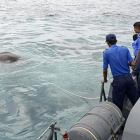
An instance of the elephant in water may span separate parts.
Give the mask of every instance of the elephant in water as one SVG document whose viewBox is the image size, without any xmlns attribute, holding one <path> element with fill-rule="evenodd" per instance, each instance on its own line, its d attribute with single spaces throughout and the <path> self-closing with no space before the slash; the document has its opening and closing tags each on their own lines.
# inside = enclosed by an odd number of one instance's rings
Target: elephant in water
<svg viewBox="0 0 140 140">
<path fill-rule="evenodd" d="M 0 61 L 4 62 L 9 61 L 10 62 L 14 62 L 20 59 L 21 57 L 12 53 L 8 52 L 3 52 L 1 53 L 0 54 Z"/>
</svg>

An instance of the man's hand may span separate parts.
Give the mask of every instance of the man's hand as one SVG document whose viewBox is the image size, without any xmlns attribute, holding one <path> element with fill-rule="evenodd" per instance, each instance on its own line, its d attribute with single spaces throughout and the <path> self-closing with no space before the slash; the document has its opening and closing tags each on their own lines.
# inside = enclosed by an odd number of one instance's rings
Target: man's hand
<svg viewBox="0 0 140 140">
<path fill-rule="evenodd" d="M 134 70 L 135 66 L 131 66 L 131 69 Z"/>
<path fill-rule="evenodd" d="M 107 79 L 104 80 L 104 79 L 100 82 L 102 83 L 106 83 L 107 81 Z"/>
<path fill-rule="evenodd" d="M 131 73 L 131 76 L 134 77 L 136 76 Z"/>
</svg>

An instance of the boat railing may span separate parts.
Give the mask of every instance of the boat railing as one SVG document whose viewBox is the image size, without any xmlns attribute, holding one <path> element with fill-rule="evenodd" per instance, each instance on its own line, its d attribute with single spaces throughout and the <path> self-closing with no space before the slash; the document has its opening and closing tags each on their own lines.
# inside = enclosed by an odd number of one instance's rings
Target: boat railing
<svg viewBox="0 0 140 140">
<path fill-rule="evenodd" d="M 100 102 L 104 101 L 102 100 L 106 101 L 107 100 L 104 88 L 104 83 L 102 83 L 101 88 L 100 98 Z M 103 100 L 102 98 L 103 96 Z"/>
<path fill-rule="evenodd" d="M 58 127 L 54 126 L 58 123 L 56 122 L 53 123 L 39 136 L 37 140 L 57 140 L 57 133 L 63 136 L 67 133 L 67 130 L 66 129 L 62 129 Z M 49 133 L 48 135 L 47 137 L 47 133 Z"/>
</svg>

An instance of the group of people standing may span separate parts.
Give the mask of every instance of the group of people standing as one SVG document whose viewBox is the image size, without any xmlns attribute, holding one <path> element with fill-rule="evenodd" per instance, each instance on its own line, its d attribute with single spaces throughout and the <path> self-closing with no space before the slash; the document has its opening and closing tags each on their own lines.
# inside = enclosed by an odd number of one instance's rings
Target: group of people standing
<svg viewBox="0 0 140 140">
<path fill-rule="evenodd" d="M 112 76 L 113 74 L 113 82 L 112 84 L 113 88 L 112 95 L 112 99 L 113 103 L 119 107 L 122 112 L 123 106 L 123 104 L 126 94 L 133 106 L 136 103 L 140 95 L 140 73 L 139 75 L 140 69 L 140 56 L 139 58 L 140 52 L 140 22 L 136 22 L 133 26 L 134 26 L 134 30 L 136 34 L 133 37 L 134 42 L 132 44 L 133 49 L 135 58 L 133 59 L 127 47 L 119 46 L 116 45 L 117 41 L 116 35 L 114 34 L 108 34 L 106 37 L 106 42 L 109 47 L 110 48 L 103 52 L 103 78 L 102 82 L 107 82 L 107 73 L 108 65 L 110 65 Z M 138 83 L 138 87 L 136 87 L 136 85 L 132 77 L 133 76 L 137 76 Z M 130 67 L 128 66 L 131 66 L 133 71 L 130 74 Z"/>
</svg>

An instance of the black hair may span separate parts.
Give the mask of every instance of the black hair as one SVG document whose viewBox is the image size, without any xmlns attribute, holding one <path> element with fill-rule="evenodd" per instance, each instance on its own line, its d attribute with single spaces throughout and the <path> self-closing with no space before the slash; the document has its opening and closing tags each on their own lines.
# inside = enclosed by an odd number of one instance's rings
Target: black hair
<svg viewBox="0 0 140 140">
<path fill-rule="evenodd" d="M 133 36 L 133 40 L 134 42 L 137 38 L 137 34 L 134 34 Z"/>
<path fill-rule="evenodd" d="M 140 22 L 136 22 L 136 24 L 135 22 L 133 26 L 140 29 Z"/>
<path fill-rule="evenodd" d="M 116 44 L 117 40 L 107 40 L 109 41 L 106 41 L 112 45 Z"/>
</svg>

